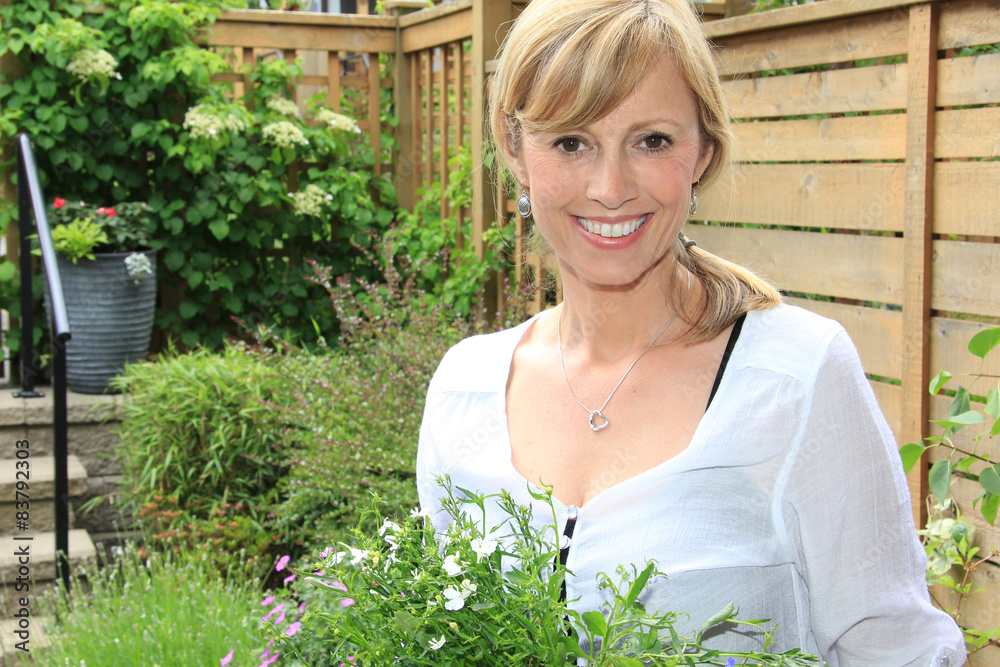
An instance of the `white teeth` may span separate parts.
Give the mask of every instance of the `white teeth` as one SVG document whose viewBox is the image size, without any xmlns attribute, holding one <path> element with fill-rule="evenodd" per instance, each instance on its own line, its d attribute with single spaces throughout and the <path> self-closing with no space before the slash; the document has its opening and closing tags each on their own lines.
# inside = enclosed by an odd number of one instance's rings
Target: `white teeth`
<svg viewBox="0 0 1000 667">
<path fill-rule="evenodd" d="M 582 218 L 577 218 L 578 222 L 590 233 L 597 234 L 607 238 L 615 238 L 629 235 L 635 231 L 646 222 L 646 215 L 641 218 L 628 223 L 605 224 L 593 222 Z"/>
</svg>

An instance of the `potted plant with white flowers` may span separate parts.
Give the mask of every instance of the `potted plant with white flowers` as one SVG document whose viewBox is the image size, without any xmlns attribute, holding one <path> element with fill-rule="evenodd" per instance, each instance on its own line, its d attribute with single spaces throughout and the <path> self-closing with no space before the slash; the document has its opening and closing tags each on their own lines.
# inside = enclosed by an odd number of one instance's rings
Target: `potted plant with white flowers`
<svg viewBox="0 0 1000 667">
<path fill-rule="evenodd" d="M 109 382 L 129 363 L 143 359 L 148 352 L 156 300 L 156 251 L 150 247 L 154 226 L 145 202 L 122 203 L 112 207 L 96 207 L 83 202 L 69 202 L 57 196 L 48 212 L 64 292 L 72 338 L 67 344 L 67 385 L 71 390 L 82 393 L 110 393 Z"/>
</svg>

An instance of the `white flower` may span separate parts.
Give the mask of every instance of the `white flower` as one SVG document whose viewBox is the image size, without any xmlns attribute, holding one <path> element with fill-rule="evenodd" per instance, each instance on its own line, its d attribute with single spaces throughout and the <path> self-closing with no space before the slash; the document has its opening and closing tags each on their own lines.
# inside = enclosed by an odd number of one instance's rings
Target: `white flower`
<svg viewBox="0 0 1000 667">
<path fill-rule="evenodd" d="M 410 510 L 410 516 L 414 518 L 419 518 L 428 516 L 428 510 L 417 507 L 415 507 Z"/>
<path fill-rule="evenodd" d="M 289 194 L 293 201 L 293 208 L 296 215 L 301 217 L 310 216 L 318 217 L 321 216 L 326 199 L 324 190 L 315 184 L 308 184 L 303 191 Z M 383 529 L 380 529 L 380 535 L 384 534 L 385 524 L 383 524 Z M 395 526 L 398 531 L 398 526 L 389 521 L 389 523 Z"/>
<path fill-rule="evenodd" d="M 456 576 L 461 572 L 463 563 L 458 558 L 458 553 L 457 553 L 446 556 L 442 567 L 449 576 Z"/>
<path fill-rule="evenodd" d="M 476 592 L 478 588 L 477 584 L 471 583 L 469 579 L 464 579 L 460 585 L 460 591 L 462 595 L 463 599 L 466 599 Z"/>
<path fill-rule="evenodd" d="M 390 531 L 393 533 L 398 533 L 402 528 L 396 523 L 386 518 L 383 523 L 379 531 L 379 535 L 382 536 L 388 531 Z"/>
<path fill-rule="evenodd" d="M 315 113 L 315 119 L 322 123 L 329 124 L 333 130 L 341 130 L 356 133 L 360 133 L 361 131 L 356 121 L 352 118 L 335 112 L 331 109 L 323 107 Z"/>
<path fill-rule="evenodd" d="M 453 587 L 449 587 L 443 591 L 443 596 L 448 599 L 444 604 L 445 609 L 451 611 L 456 611 L 462 609 L 465 603 L 465 596 L 457 589 Z"/>
<path fill-rule="evenodd" d="M 439 649 L 445 644 L 446 640 L 443 634 L 439 639 L 433 639 L 433 638 L 429 641 L 429 645 L 431 649 L 435 651 Z"/>
<path fill-rule="evenodd" d="M 267 125 L 263 128 L 262 132 L 264 140 L 274 144 L 279 147 L 286 148 L 292 147 L 297 144 L 300 145 L 308 145 L 308 141 L 299 127 L 293 123 L 288 121 L 279 121 Z"/>
<path fill-rule="evenodd" d="M 219 107 L 206 104 L 193 106 L 186 112 L 183 127 L 188 130 L 192 138 L 211 138 L 224 131 L 231 132 L 239 132 L 245 130 L 248 125 L 240 118 L 240 114 L 234 112 L 233 105 L 223 105 Z"/>
<path fill-rule="evenodd" d="M 351 564 L 356 565 L 367 560 L 368 558 L 368 553 L 365 551 L 350 547 L 349 548 L 352 557 Z"/>
<path fill-rule="evenodd" d="M 66 68 L 67 72 L 76 76 L 85 82 L 93 76 L 108 78 L 119 78 L 116 69 L 118 62 L 110 53 L 103 49 L 94 50 L 80 49 L 73 56 L 71 61 Z"/>
<path fill-rule="evenodd" d="M 299 117 L 299 110 L 297 104 L 293 101 L 276 94 L 270 97 L 266 103 L 267 108 L 283 115 L 291 117 Z"/>
<path fill-rule="evenodd" d="M 478 560 L 481 561 L 483 557 L 488 556 L 496 550 L 498 546 L 498 541 L 491 539 L 484 539 L 476 538 L 471 541 L 471 547 L 477 554 Z"/>
<path fill-rule="evenodd" d="M 128 273 L 131 277 L 135 278 L 137 283 L 139 278 L 145 275 L 151 275 L 153 271 L 149 257 L 142 253 L 134 252 L 124 259 Z"/>
</svg>

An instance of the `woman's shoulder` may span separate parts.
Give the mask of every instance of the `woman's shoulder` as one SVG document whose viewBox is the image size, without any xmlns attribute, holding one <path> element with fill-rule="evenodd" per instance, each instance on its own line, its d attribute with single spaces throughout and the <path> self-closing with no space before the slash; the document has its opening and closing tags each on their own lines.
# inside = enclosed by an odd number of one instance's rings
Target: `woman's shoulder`
<svg viewBox="0 0 1000 667">
<path fill-rule="evenodd" d="M 739 364 L 761 368 L 807 381 L 814 376 L 818 367 L 831 356 L 856 355 L 856 351 L 843 326 L 838 322 L 801 307 L 783 303 L 774 308 L 749 312 L 739 339 L 741 351 Z"/>
<path fill-rule="evenodd" d="M 495 332 L 468 337 L 451 347 L 442 359 L 432 380 L 431 389 L 439 391 L 491 391 L 505 387 L 514 350 L 527 329 L 538 316 L 537 315 L 514 327 Z"/>
</svg>

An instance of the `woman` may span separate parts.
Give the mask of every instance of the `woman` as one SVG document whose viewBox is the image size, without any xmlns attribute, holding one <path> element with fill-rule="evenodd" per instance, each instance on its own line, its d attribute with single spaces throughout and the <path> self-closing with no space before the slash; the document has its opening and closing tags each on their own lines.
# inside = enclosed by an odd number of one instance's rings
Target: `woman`
<svg viewBox="0 0 1000 667">
<path fill-rule="evenodd" d="M 688 612 L 692 631 L 731 601 L 745 618 L 769 618 L 775 625 L 778 651 L 796 647 L 820 654 L 832 665 L 959 665 L 965 660 L 961 634 L 949 617 L 931 606 L 924 581 L 925 558 L 912 525 L 909 496 L 891 432 L 877 406 L 852 343 L 839 324 L 781 303 L 779 293 L 754 275 L 695 247 L 680 232 L 702 188 L 712 184 L 731 160 L 732 134 L 711 52 L 687 0 L 533 0 L 508 35 L 492 84 L 490 120 L 493 136 L 521 190 L 517 206 L 532 217 L 559 264 L 564 302 L 511 330 L 467 340 L 448 352 L 430 386 L 422 429 L 417 472 L 422 504 L 442 529 L 436 478 L 449 474 L 455 486 L 490 493 L 506 488 L 523 504 L 532 504 L 527 484 L 552 486 L 560 530 L 571 539 L 561 553 L 570 572 L 566 596 L 580 612 L 601 607 L 596 574 L 653 559 L 667 576 L 650 583 L 642 600 L 647 608 Z M 726 624 L 707 643 L 736 650 L 759 648 L 760 635 Z"/>
</svg>

